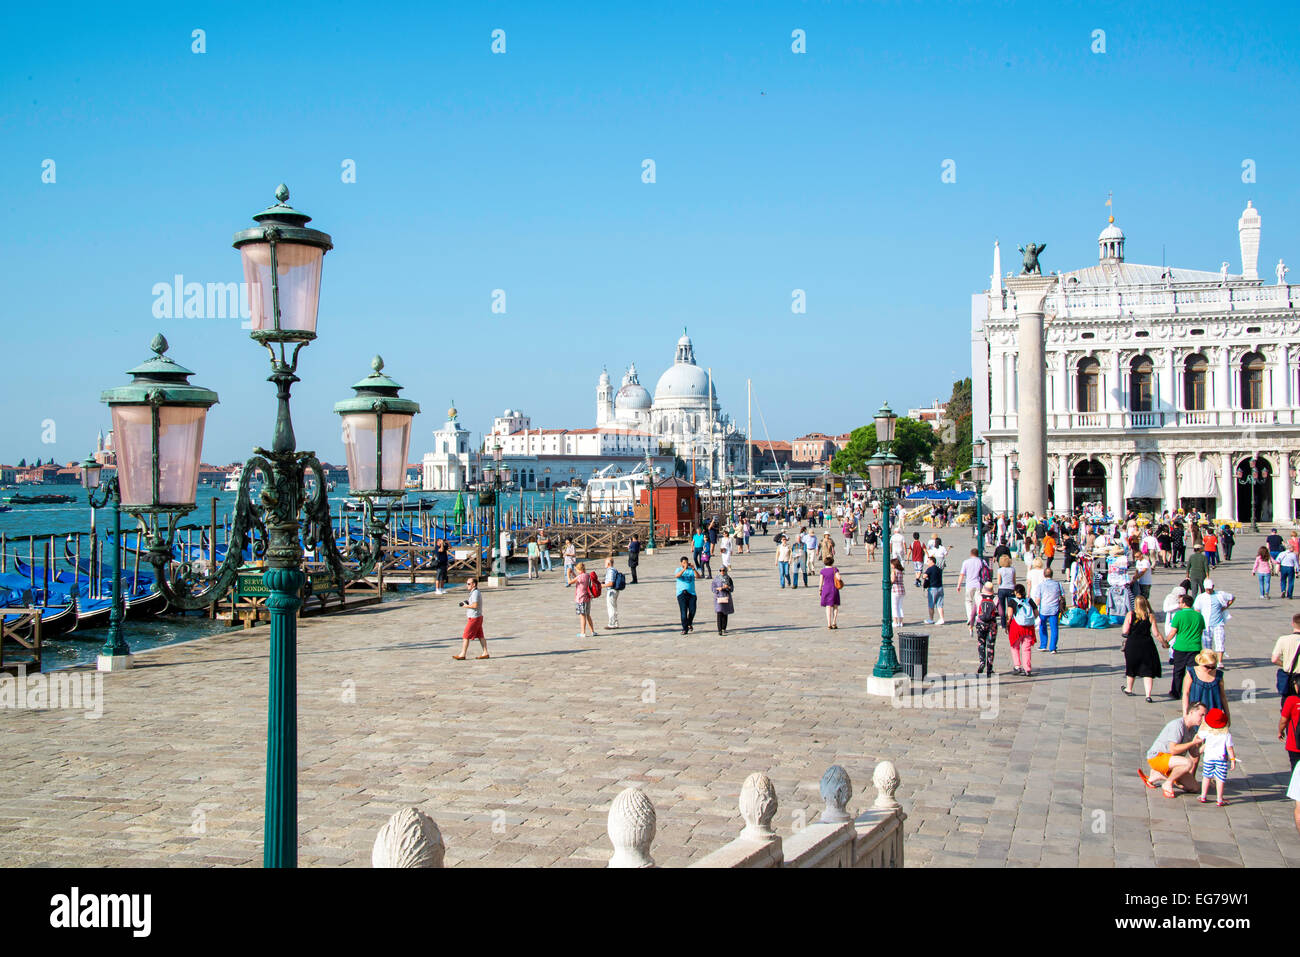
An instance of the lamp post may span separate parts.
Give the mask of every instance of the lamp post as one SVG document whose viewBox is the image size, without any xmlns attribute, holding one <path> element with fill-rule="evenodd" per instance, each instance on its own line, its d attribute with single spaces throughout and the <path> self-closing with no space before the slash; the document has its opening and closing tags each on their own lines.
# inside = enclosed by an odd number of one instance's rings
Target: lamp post
<svg viewBox="0 0 1300 957">
<path fill-rule="evenodd" d="M 649 522 L 649 530 L 646 547 L 648 553 L 652 553 L 656 546 L 655 531 L 654 479 L 652 456 L 648 447 L 646 453 L 646 464 L 648 488 Z"/>
<path fill-rule="evenodd" d="M 102 481 L 102 465 L 90 455 L 82 464 L 82 486 L 87 490 L 89 503 L 93 511 L 107 506 L 112 519 L 113 541 L 111 564 L 112 585 L 110 619 L 108 636 L 97 657 L 97 670 L 110 671 L 130 668 L 132 663 L 130 648 L 124 638 L 122 628 L 123 608 L 121 590 L 121 568 L 120 563 L 121 543 L 121 498 L 116 474 Z M 96 574 L 92 552 L 92 575 Z"/>
<path fill-rule="evenodd" d="M 1018 464 L 1018 453 L 1014 451 L 1010 455 L 1010 474 L 1013 486 L 1013 517 L 1011 531 L 1012 545 L 1017 541 L 1018 517 L 1018 484 L 1020 476 L 1020 470 Z"/>
<path fill-rule="evenodd" d="M 1257 498 L 1256 488 L 1269 480 L 1269 470 L 1261 464 L 1259 457 L 1253 457 L 1237 470 L 1238 480 L 1250 488 L 1250 508 L 1251 530 L 1254 534 L 1259 531 L 1258 523 Z"/>
<path fill-rule="evenodd" d="M 894 493 L 901 481 L 902 462 L 890 450 L 897 418 L 886 402 L 874 417 L 878 443 L 876 452 L 866 461 L 869 478 L 881 501 L 883 517 L 882 530 L 882 608 L 881 643 L 877 662 L 868 681 L 868 693 L 893 696 L 897 690 L 898 676 L 901 671 L 893 643 L 891 577 L 890 516 Z"/>
<path fill-rule="evenodd" d="M 347 555 L 358 567 L 345 567 L 332 526 L 324 469 L 314 452 L 296 450 L 289 400 L 301 349 L 315 339 L 321 263 L 332 242 L 328 234 L 305 227 L 310 217 L 288 206 L 288 189 L 282 185 L 276 189 L 277 204 L 253 217 L 259 225 L 236 234 L 233 244 L 240 252 L 248 286 L 253 340 L 268 350 L 278 402 L 271 449 L 257 447 L 242 467 L 226 557 L 218 568 L 202 573 L 187 563 L 172 564 L 172 544 L 178 519 L 193 510 L 206 413 L 219 399 L 215 392 L 188 383 L 191 372 L 165 355 L 169 345 L 160 334 L 153 340 L 154 357 L 130 371 L 134 381 L 101 394 L 112 412 L 122 508 L 136 517 L 149 544 L 148 557 L 167 602 L 178 609 L 203 609 L 223 597 L 237 580 L 246 547 L 263 565 L 271 618 L 264 842 L 264 867 L 294 867 L 297 855 L 296 616 L 304 585 L 304 544 L 323 558 L 337 587 L 369 574 L 381 559 L 390 503 L 402 495 L 412 421 L 419 404 L 397 396 L 402 386 L 383 374 L 383 360 L 375 356 L 371 374 L 352 387 L 356 395 L 334 406 L 342 421 L 352 495 L 361 499 L 371 540 L 353 545 Z M 259 472 L 266 483 L 255 504 L 249 488 Z"/>
<path fill-rule="evenodd" d="M 734 501 L 734 463 L 728 463 L 728 525 L 734 525 L 735 520 Z"/>
<path fill-rule="evenodd" d="M 824 509 L 830 510 L 830 496 L 831 490 L 830 467 L 829 462 L 824 467 Z"/>
<path fill-rule="evenodd" d="M 984 531 L 982 501 L 983 484 L 987 477 L 987 466 L 984 460 L 985 443 L 981 438 L 972 443 L 973 458 L 971 472 L 975 484 L 976 496 L 976 508 L 975 512 L 976 528 L 976 541 L 978 553 L 978 557 L 983 558 L 984 544 Z"/>
<path fill-rule="evenodd" d="M 492 455 L 494 466 L 493 491 L 493 505 L 494 531 L 492 539 L 495 550 L 493 562 L 493 571 L 495 575 L 500 575 L 504 557 L 504 549 L 502 544 L 504 537 L 501 530 L 500 496 L 503 483 L 502 478 L 502 456 L 503 452 L 500 442 L 495 440 Z"/>
</svg>

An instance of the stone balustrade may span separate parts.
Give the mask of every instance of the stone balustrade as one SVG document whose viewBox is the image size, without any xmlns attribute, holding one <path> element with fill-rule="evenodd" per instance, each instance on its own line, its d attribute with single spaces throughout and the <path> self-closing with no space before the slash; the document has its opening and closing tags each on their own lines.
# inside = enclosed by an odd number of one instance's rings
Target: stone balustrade
<svg viewBox="0 0 1300 957">
<path fill-rule="evenodd" d="M 882 761 L 874 768 L 873 783 L 877 796 L 873 805 L 855 817 L 848 808 L 854 792 L 851 779 L 843 767 L 833 764 L 821 778 L 820 793 L 825 806 L 820 818 L 784 838 L 771 826 L 779 807 L 775 787 L 765 773 L 752 773 L 742 784 L 738 805 L 744 825 L 738 837 L 690 866 L 711 868 L 826 867 L 902 867 L 904 862 L 903 825 L 907 817 L 894 796 L 901 781 L 892 762 Z M 435 821 L 414 806 L 398 810 L 379 831 L 372 854 L 373 867 L 442 867 L 445 848 Z M 614 850 L 607 866 L 614 868 L 655 867 L 651 850 L 656 832 L 656 811 L 650 798 L 639 787 L 628 787 L 615 797 L 607 814 L 607 833 Z"/>
</svg>

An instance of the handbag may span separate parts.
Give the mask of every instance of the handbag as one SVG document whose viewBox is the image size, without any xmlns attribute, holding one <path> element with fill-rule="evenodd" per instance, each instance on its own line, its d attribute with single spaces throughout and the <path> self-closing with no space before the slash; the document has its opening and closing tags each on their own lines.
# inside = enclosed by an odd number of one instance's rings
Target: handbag
<svg viewBox="0 0 1300 957">
<path fill-rule="evenodd" d="M 843 579 L 837 571 L 834 576 L 833 580 L 834 586 L 837 591 L 842 589 L 844 585 Z"/>
<path fill-rule="evenodd" d="M 1279 695 L 1284 698 L 1289 695 L 1291 683 L 1296 671 L 1297 662 L 1300 661 L 1300 643 L 1298 643 L 1296 652 L 1293 657 L 1290 667 L 1285 671 L 1279 668 L 1276 675 L 1276 687 Z"/>
</svg>

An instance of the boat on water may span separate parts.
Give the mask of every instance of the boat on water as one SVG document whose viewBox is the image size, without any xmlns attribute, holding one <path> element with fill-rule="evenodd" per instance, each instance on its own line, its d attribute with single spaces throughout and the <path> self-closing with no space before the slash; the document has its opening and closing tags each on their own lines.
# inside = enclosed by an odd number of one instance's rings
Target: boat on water
<svg viewBox="0 0 1300 957">
<path fill-rule="evenodd" d="M 239 471 L 231 471 L 227 476 L 223 488 L 224 491 L 229 492 L 238 491 L 240 475 Z"/>
<path fill-rule="evenodd" d="M 33 495 L 27 495 L 16 493 L 5 500 L 9 505 L 54 504 L 65 504 L 75 502 L 75 497 L 71 495 L 52 493 L 45 493 Z"/>
<path fill-rule="evenodd" d="M 639 465 L 633 472 L 624 474 L 621 466 L 609 465 L 591 477 L 583 488 L 572 488 L 563 496 L 566 502 L 579 505 L 582 510 L 603 513 L 627 512 L 640 502 L 641 491 L 647 487 L 648 474 L 643 465 Z"/>
<path fill-rule="evenodd" d="M 434 509 L 437 505 L 434 500 L 420 497 L 412 498 L 408 496 L 393 502 L 389 507 L 391 511 L 425 511 Z M 364 505 L 361 499 L 349 498 L 342 503 L 343 510 L 351 512 L 360 512 L 364 510 Z"/>
</svg>

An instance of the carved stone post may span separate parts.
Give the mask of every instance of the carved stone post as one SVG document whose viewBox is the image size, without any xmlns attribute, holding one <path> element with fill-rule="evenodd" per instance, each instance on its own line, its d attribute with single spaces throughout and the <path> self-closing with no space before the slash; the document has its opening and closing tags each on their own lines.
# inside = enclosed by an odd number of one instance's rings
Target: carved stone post
<svg viewBox="0 0 1300 957">
<path fill-rule="evenodd" d="M 832 765 L 824 774 L 820 783 L 820 792 L 825 804 L 825 808 L 819 820 L 823 823 L 839 823 L 851 821 L 852 817 L 847 810 L 847 805 L 853 794 L 851 781 L 845 769 L 838 765 Z"/>
<path fill-rule="evenodd" d="M 649 852 L 656 832 L 656 816 L 653 804 L 641 789 L 629 786 L 615 798 L 611 805 L 607 820 L 607 834 L 615 850 L 607 866 L 614 868 L 635 868 L 655 866 Z"/>
<path fill-rule="evenodd" d="M 379 830 L 372 852 L 372 866 L 376 868 L 442 868 L 444 862 L 445 846 L 440 832 L 435 822 L 418 808 L 408 807 L 395 813 Z"/>
<path fill-rule="evenodd" d="M 1018 320 L 1018 439 L 1021 476 L 1019 486 L 1020 509 L 1042 516 L 1047 510 L 1046 387 L 1045 370 L 1044 301 L 1057 282 L 1056 276 L 1022 275 L 1007 279 L 1007 287 L 1014 298 Z"/>
</svg>

